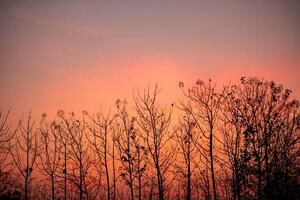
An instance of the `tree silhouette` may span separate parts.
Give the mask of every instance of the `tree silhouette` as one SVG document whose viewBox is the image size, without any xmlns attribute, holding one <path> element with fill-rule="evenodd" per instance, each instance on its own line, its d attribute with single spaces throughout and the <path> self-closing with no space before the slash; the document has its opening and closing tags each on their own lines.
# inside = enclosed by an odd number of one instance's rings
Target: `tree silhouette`
<svg viewBox="0 0 300 200">
<path fill-rule="evenodd" d="M 186 87 L 184 83 L 179 83 L 182 99 L 170 105 L 162 106 L 158 98 L 161 91 L 157 85 L 151 89 L 149 85 L 145 90 L 136 90 L 133 95 L 133 104 L 129 105 L 126 101 L 116 100 L 116 106 L 107 113 L 100 112 L 95 114 L 84 111 L 82 115 L 77 116 L 72 112 L 65 114 L 63 110 L 59 110 L 56 117 L 50 120 L 46 114 L 42 114 L 42 118 L 37 126 L 30 111 L 15 124 L 9 118 L 10 110 L 0 112 L 0 199 L 78 199 L 82 200 L 111 199 L 161 199 L 203 199 L 207 200 L 216 199 L 233 200 L 254 199 L 264 200 L 283 199 L 297 199 L 300 194 L 299 187 L 299 154 L 300 124 L 299 101 L 291 98 L 291 91 L 271 81 L 249 77 L 242 77 L 239 83 L 220 87 L 209 81 L 205 83 L 199 79 L 192 87 Z"/>
<path fill-rule="evenodd" d="M 60 142 L 61 140 L 62 146 L 61 152 L 63 155 L 63 159 L 62 168 L 61 170 L 63 174 L 63 183 L 64 199 L 67 200 L 68 198 L 68 179 L 67 170 L 69 153 L 68 152 L 68 144 L 70 136 L 69 136 L 72 131 L 73 128 L 69 121 L 66 119 L 64 115 L 65 115 L 63 110 L 58 110 L 57 115 L 58 119 L 56 122 L 54 121 L 55 124 L 55 128 L 59 130 L 58 132 L 60 137 Z"/>
<path fill-rule="evenodd" d="M 122 102 L 119 100 L 117 100 L 116 104 L 119 122 L 120 128 L 120 133 L 116 136 L 115 141 L 117 147 L 119 151 L 120 161 L 122 165 L 120 168 L 121 170 L 121 177 L 125 180 L 126 184 L 130 189 L 131 198 L 133 200 L 135 197 L 134 191 L 136 187 L 138 190 L 138 199 L 141 200 L 142 198 L 142 179 L 146 170 L 147 163 L 148 159 L 148 151 L 144 144 L 144 140 L 138 132 L 137 127 L 136 117 L 129 117 L 126 107 L 126 101 Z"/>
<path fill-rule="evenodd" d="M 186 103 L 182 102 L 181 104 L 184 110 L 190 114 L 194 119 L 198 129 L 204 138 L 210 141 L 209 142 L 208 149 L 205 145 L 197 143 L 200 151 L 204 151 L 204 154 L 208 154 L 206 153 L 209 152 L 209 161 L 211 174 L 211 178 L 213 191 L 213 198 L 216 200 L 217 198 L 217 189 L 215 176 L 214 161 L 215 158 L 213 150 L 214 150 L 214 141 L 216 137 L 215 135 L 216 129 L 216 125 L 222 102 L 222 98 L 224 91 L 218 92 L 216 88 L 216 85 L 212 83 L 210 79 L 207 84 L 200 80 L 199 79 L 193 87 L 186 90 L 184 90 L 184 85 L 181 81 L 178 86 L 181 88 L 183 93 L 186 98 Z"/>
<path fill-rule="evenodd" d="M 5 166 L 7 165 L 6 161 L 8 156 L 9 156 L 10 142 L 12 139 L 16 131 L 11 130 L 11 126 L 8 121 L 9 117 L 10 110 L 6 111 L 8 112 L 0 111 L 0 156 L 0 171 L 4 170 Z"/>
<path fill-rule="evenodd" d="M 166 107 L 164 108 L 159 107 L 157 101 L 157 97 L 160 92 L 156 84 L 152 94 L 149 87 L 142 95 L 139 90 L 134 98 L 137 114 L 138 112 L 138 118 L 137 122 L 142 132 L 142 136 L 145 140 L 151 159 L 152 157 L 153 166 L 156 172 L 159 199 L 163 200 L 165 196 L 165 191 L 168 184 L 166 184 L 166 174 L 167 174 L 174 156 L 174 148 L 168 144 L 172 136 L 169 131 L 171 120 L 172 113 L 170 109 Z"/>
<path fill-rule="evenodd" d="M 32 173 L 35 167 L 37 157 L 38 153 L 38 141 L 36 133 L 34 129 L 34 122 L 32 119 L 32 115 L 30 111 L 28 115 L 26 120 L 20 119 L 20 126 L 14 138 L 13 145 L 10 151 L 16 168 L 20 174 L 24 179 L 24 186 L 23 184 L 24 192 L 24 199 L 26 200 L 30 199 L 30 181 L 32 177 Z"/>
<path fill-rule="evenodd" d="M 68 155 L 69 165 L 69 172 L 66 172 L 68 176 L 68 180 L 74 185 L 78 188 L 79 192 L 78 197 L 80 200 L 88 198 L 89 194 L 89 186 L 87 178 L 88 178 L 88 173 L 93 163 L 90 157 L 90 148 L 88 144 L 88 141 L 86 137 L 86 132 L 89 130 L 84 120 L 79 120 L 75 117 L 74 113 L 70 113 L 68 117 L 62 116 L 64 122 L 65 122 L 66 127 L 72 127 L 69 128 L 68 137 L 69 139 L 68 144 L 69 150 L 68 148 L 69 157 Z"/>
<path fill-rule="evenodd" d="M 38 165 L 38 166 L 44 174 L 50 178 L 51 184 L 51 196 L 52 200 L 58 199 L 57 198 L 57 193 L 56 195 L 57 190 L 56 183 L 59 169 L 61 162 L 62 156 L 61 152 L 62 144 L 60 136 L 62 131 L 60 126 L 57 125 L 54 120 L 51 124 L 47 124 L 46 118 L 46 114 L 43 114 L 42 119 L 40 123 L 39 132 L 41 144 L 41 149 L 38 155 L 39 155 L 40 161 Z"/>
<path fill-rule="evenodd" d="M 86 113 L 91 122 L 88 126 L 91 134 L 91 138 L 87 138 L 92 146 L 98 158 L 99 166 L 100 167 L 104 166 L 105 169 L 106 183 L 107 199 L 111 199 L 110 173 L 109 168 L 109 158 L 110 154 L 109 149 L 109 136 L 114 133 L 113 132 L 114 121 L 114 117 L 111 117 L 109 113 L 106 117 L 101 111 L 101 113 L 97 113 L 97 115 L 95 116 L 88 115 L 88 113 Z M 97 171 L 101 172 L 102 170 L 100 169 Z"/>
<path fill-rule="evenodd" d="M 8 160 L 11 160 L 9 151 L 11 147 L 11 142 L 14 136 L 17 129 L 12 130 L 11 123 L 10 125 L 9 118 L 10 110 L 5 111 L 7 112 L 1 110 L 0 113 L 0 199 L 13 199 L 13 190 L 15 190 L 14 185 L 14 181 L 15 181 L 12 176 L 12 163 Z"/>
<path fill-rule="evenodd" d="M 176 172 L 183 176 L 184 181 L 184 185 L 186 188 L 185 199 L 190 200 L 192 199 L 192 178 L 197 165 L 198 167 L 200 158 L 198 155 L 198 150 L 196 146 L 194 141 L 198 141 L 198 134 L 195 134 L 196 123 L 194 121 L 191 115 L 187 112 L 185 112 L 178 122 L 178 126 L 175 131 L 174 139 L 179 148 L 178 152 L 180 156 L 178 163 L 177 161 Z"/>
<path fill-rule="evenodd" d="M 282 85 L 277 85 L 273 82 L 264 81 L 256 78 L 249 78 L 241 77 L 241 84 L 232 86 L 228 94 L 224 110 L 225 122 L 225 151 L 230 162 L 232 174 L 232 188 L 235 199 L 255 198 L 256 199 L 295 199 L 298 192 L 294 187 L 298 184 L 295 178 L 297 176 L 298 154 L 297 144 L 299 140 L 299 102 L 294 100 L 290 101 L 289 98 L 291 90 L 283 90 Z"/>
</svg>

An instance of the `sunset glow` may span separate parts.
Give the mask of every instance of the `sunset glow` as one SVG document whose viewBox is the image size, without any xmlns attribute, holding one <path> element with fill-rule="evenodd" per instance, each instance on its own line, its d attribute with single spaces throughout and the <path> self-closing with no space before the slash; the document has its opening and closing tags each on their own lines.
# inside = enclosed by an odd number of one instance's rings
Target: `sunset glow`
<svg viewBox="0 0 300 200">
<path fill-rule="evenodd" d="M 1 78 L 0 90 L 4 95 L 1 99 L 1 106 L 15 108 L 11 111 L 18 114 L 31 110 L 38 115 L 43 112 L 55 113 L 58 108 L 81 111 L 82 109 L 97 110 L 100 106 L 105 107 L 110 106 L 118 98 L 131 98 L 133 89 L 157 82 L 163 87 L 164 92 L 174 99 L 178 94 L 178 80 L 192 83 L 199 78 L 205 80 L 211 78 L 221 84 L 238 81 L 240 76 L 256 76 L 282 83 L 293 91 L 299 97 L 299 84 L 298 77 L 300 73 L 299 46 L 299 26 L 297 26 L 297 5 L 284 1 L 258 3 L 234 2 L 213 3 L 205 2 L 138 2 L 116 3 L 92 2 L 88 4 L 81 2 L 39 3 L 32 1 L 21 2 L 3 1 L 0 8 L 1 40 L 0 52 L 1 60 L 0 74 Z"/>
<path fill-rule="evenodd" d="M 0 200 L 62 199 L 83 200 L 142 200 L 146 199 L 171 200 L 175 199 L 232 200 L 256 199 L 261 200 L 288 199 L 295 200 L 300 196 L 299 181 L 300 95 L 300 2 L 290 0 L 258 1 L 165 0 L 131 1 L 73 1 L 1 0 L 0 8 Z"/>
</svg>

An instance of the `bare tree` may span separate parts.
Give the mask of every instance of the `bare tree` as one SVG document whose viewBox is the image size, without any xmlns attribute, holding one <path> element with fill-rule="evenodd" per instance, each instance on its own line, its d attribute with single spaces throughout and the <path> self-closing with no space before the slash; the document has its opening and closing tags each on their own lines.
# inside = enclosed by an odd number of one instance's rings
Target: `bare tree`
<svg viewBox="0 0 300 200">
<path fill-rule="evenodd" d="M 84 120 L 80 120 L 76 118 L 73 112 L 67 116 L 63 115 L 60 116 L 68 134 L 68 140 L 69 140 L 67 144 L 69 148 L 68 149 L 68 160 L 69 172 L 66 172 L 67 178 L 72 184 L 76 186 L 79 191 L 79 195 L 78 197 L 80 200 L 88 198 L 88 183 L 87 181 L 88 173 L 93 163 L 90 156 L 90 150 L 86 136 L 88 129 L 87 125 Z"/>
<path fill-rule="evenodd" d="M 136 124 L 136 117 L 130 117 L 127 110 L 126 105 L 126 101 L 121 102 L 120 100 L 117 100 L 116 105 L 118 113 L 119 124 L 120 128 L 120 133 L 116 136 L 115 141 L 118 151 L 119 151 L 120 161 L 122 165 L 120 168 L 121 170 L 121 177 L 125 180 L 126 184 L 130 189 L 131 200 L 133 200 L 135 196 L 134 191 L 136 187 L 138 190 L 138 199 L 141 200 L 142 198 L 142 180 L 146 167 L 148 151 L 144 145 L 144 140 L 140 135 L 137 129 Z M 134 183 L 137 182 L 137 185 Z"/>
<path fill-rule="evenodd" d="M 107 199 L 110 200 L 111 198 L 110 174 L 109 167 L 109 159 L 110 155 L 109 148 L 109 137 L 111 133 L 112 135 L 114 124 L 114 117 L 111 117 L 109 113 L 106 117 L 102 112 L 95 115 L 97 116 L 92 116 L 87 113 L 86 114 L 90 120 L 91 121 L 88 125 L 89 130 L 91 134 L 91 137 L 88 137 L 89 142 L 93 147 L 94 151 L 97 155 L 99 164 L 98 167 L 100 167 L 104 166 L 105 169 L 106 183 Z M 100 171 L 102 170 L 97 170 Z"/>
<path fill-rule="evenodd" d="M 14 139 L 13 148 L 10 150 L 15 166 L 21 175 L 24 179 L 24 199 L 27 200 L 30 198 L 30 182 L 32 175 L 33 169 L 34 169 L 38 153 L 38 142 L 36 133 L 34 129 L 34 122 L 32 119 L 32 115 L 30 111 L 28 115 L 28 116 L 24 122 L 22 118 L 20 121 L 20 126 Z"/>
<path fill-rule="evenodd" d="M 113 134 L 111 135 L 112 143 L 112 153 L 111 151 L 112 163 L 113 179 L 113 185 L 112 183 L 113 191 L 113 198 L 111 199 L 116 200 L 117 192 L 117 180 L 118 178 L 116 174 L 116 156 L 117 158 L 116 153 L 116 136 L 118 131 L 117 128 L 113 127 Z"/>
<path fill-rule="evenodd" d="M 11 144 L 12 138 L 13 138 L 18 127 L 15 129 L 12 128 L 11 123 L 9 120 L 10 110 L 5 111 L 1 110 L 0 111 L 0 198 L 7 198 L 11 196 L 15 186 L 15 181 L 13 177 L 11 176 L 13 175 L 12 170 L 12 165 L 10 156 L 9 151 Z"/>
<path fill-rule="evenodd" d="M 151 157 L 153 166 L 156 172 L 159 199 L 162 200 L 164 199 L 164 193 L 168 185 L 166 183 L 166 174 L 167 174 L 174 156 L 174 149 L 169 143 L 171 136 L 169 129 L 171 121 L 172 111 L 167 107 L 163 108 L 158 105 L 157 101 L 157 97 L 160 92 L 156 84 L 152 93 L 149 87 L 142 95 L 138 90 L 134 99 L 138 116 L 137 122 L 140 128 L 142 133 L 142 137 L 145 139 L 147 147 L 148 148 L 150 157 Z"/>
<path fill-rule="evenodd" d="M 11 130 L 11 126 L 8 121 L 10 110 L 6 111 L 8 112 L 0 111 L 0 171 L 2 171 L 5 164 L 5 161 L 7 161 L 7 158 L 9 154 L 10 142 L 13 137 L 15 133 L 16 132 Z"/>
<path fill-rule="evenodd" d="M 9 119 L 9 112 L 0 111 L 0 199 L 57 199 L 61 198 L 86 200 L 101 199 L 150 199 L 206 199 L 232 199 L 236 200 L 249 199 L 297 199 L 299 195 L 299 179 L 300 159 L 299 155 L 300 125 L 299 101 L 291 99 L 291 91 L 273 82 L 255 78 L 242 77 L 239 84 L 218 87 L 209 80 L 205 83 L 199 79 L 193 87 L 185 87 L 183 82 L 179 83 L 184 98 L 176 104 L 178 121 L 172 120 L 174 104 L 162 106 L 157 98 L 161 92 L 158 86 L 135 91 L 133 95 L 134 111 L 129 107 L 126 101 L 116 100 L 116 113 L 106 115 L 101 112 L 94 115 L 84 111 L 82 116 L 75 116 L 73 112 L 66 114 L 60 109 L 54 121 L 46 121 L 46 113 L 37 127 L 31 113 L 21 118 L 15 130 Z M 37 166 L 41 170 L 34 170 Z"/>
<path fill-rule="evenodd" d="M 41 145 L 41 149 L 39 155 L 40 161 L 38 167 L 41 169 L 42 173 L 49 177 L 49 178 L 51 182 L 51 196 L 53 200 L 57 199 L 57 191 L 56 182 L 58 171 L 60 168 L 61 161 L 62 157 L 62 153 L 61 149 L 62 147 L 61 132 L 62 130 L 60 125 L 59 127 L 55 121 L 54 120 L 51 124 L 47 123 L 46 118 L 46 114 L 44 113 L 42 117 L 42 120 L 40 124 L 39 130 Z"/>
<path fill-rule="evenodd" d="M 57 115 L 58 119 L 56 123 L 55 121 L 56 127 L 58 129 L 60 129 L 59 134 L 62 145 L 61 152 L 63 156 L 62 170 L 63 176 L 63 185 L 64 199 L 67 200 L 68 198 L 68 179 L 67 170 L 69 154 L 68 151 L 68 147 L 70 136 L 70 134 L 73 130 L 72 122 L 71 124 L 65 117 L 65 114 L 63 110 L 58 110 Z"/>
<path fill-rule="evenodd" d="M 216 130 L 216 126 L 221 106 L 222 100 L 222 96 L 225 91 L 217 92 L 216 85 L 212 83 L 210 79 L 207 84 L 200 80 L 199 79 L 193 87 L 186 90 L 184 90 L 184 83 L 180 82 L 179 85 L 187 101 L 186 103 L 183 102 L 181 103 L 182 109 L 189 113 L 195 121 L 198 129 L 204 138 L 209 140 L 208 148 L 203 145 L 198 143 L 198 148 L 203 150 L 205 155 L 209 151 L 209 161 L 210 165 L 211 177 L 213 192 L 213 198 L 216 200 L 217 198 L 217 191 L 214 166 L 215 158 L 213 150 L 214 150 L 214 142 L 216 138 L 215 134 Z"/>
<path fill-rule="evenodd" d="M 241 198 L 242 178 L 243 174 L 244 174 L 240 165 L 241 164 L 240 160 L 242 151 L 242 136 L 243 136 L 241 120 L 238 113 L 239 113 L 241 108 L 237 105 L 235 99 L 229 98 L 225 102 L 223 106 L 224 114 L 224 118 L 222 119 L 223 123 L 223 128 L 222 130 L 223 134 L 224 148 L 223 146 L 224 155 L 227 156 L 229 166 L 228 167 L 231 171 L 231 185 L 232 189 L 233 199 L 238 200 L 242 199 Z"/>
<path fill-rule="evenodd" d="M 175 131 L 174 139 L 178 147 L 179 158 L 176 164 L 177 173 L 179 172 L 185 180 L 183 180 L 184 184 L 183 184 L 186 189 L 185 195 L 185 199 L 190 200 L 192 199 L 192 178 L 194 171 L 199 164 L 199 160 L 201 159 L 198 154 L 198 150 L 195 144 L 195 141 L 198 141 L 199 134 L 195 134 L 196 124 L 193 119 L 189 112 L 184 112 L 184 116 L 180 117 L 179 121 L 178 126 Z"/>
</svg>

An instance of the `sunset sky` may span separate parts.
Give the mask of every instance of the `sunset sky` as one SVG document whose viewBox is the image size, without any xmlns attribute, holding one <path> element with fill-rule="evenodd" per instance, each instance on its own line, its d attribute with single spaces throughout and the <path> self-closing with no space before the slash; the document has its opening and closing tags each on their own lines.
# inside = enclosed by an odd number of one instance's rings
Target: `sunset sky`
<svg viewBox="0 0 300 200">
<path fill-rule="evenodd" d="M 142 88 L 156 82 L 163 88 L 162 102 L 167 103 L 177 100 L 179 92 L 178 81 L 182 81 L 192 85 L 198 78 L 205 80 L 211 78 L 219 84 L 238 81 L 240 76 L 256 76 L 274 80 L 293 90 L 295 97 L 300 98 L 300 15 L 300 4 L 295 1 L 88 1 L 13 1 L 0 1 L 0 109 L 11 108 L 13 113 L 27 112 L 30 108 L 37 115 L 44 111 L 54 115 L 59 108 L 69 111 L 80 111 L 84 109 L 95 111 L 99 110 L 100 105 L 105 108 L 112 106 L 117 98 L 131 98 L 133 89 Z"/>
</svg>

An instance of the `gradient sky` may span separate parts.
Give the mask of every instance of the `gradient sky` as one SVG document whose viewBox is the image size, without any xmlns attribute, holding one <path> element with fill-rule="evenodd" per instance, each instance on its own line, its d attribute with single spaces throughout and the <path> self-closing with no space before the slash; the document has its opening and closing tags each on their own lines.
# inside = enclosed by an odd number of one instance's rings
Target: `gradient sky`
<svg viewBox="0 0 300 200">
<path fill-rule="evenodd" d="M 168 103 L 176 100 L 179 92 L 178 85 L 179 80 L 192 84 L 199 78 L 205 80 L 211 78 L 220 84 L 238 81 L 240 76 L 256 76 L 274 80 L 293 90 L 296 97 L 300 98 L 300 18 L 299 14 L 300 4 L 294 1 L 153 1 L 25 1 L 0 1 L 0 109 L 11 107 L 14 113 L 26 112 L 31 108 L 36 115 L 45 112 L 53 114 L 59 109 L 80 111 L 84 109 L 95 111 L 102 107 L 113 106 L 116 98 L 131 98 L 133 89 L 158 82 L 163 89 L 162 101 Z"/>
</svg>

